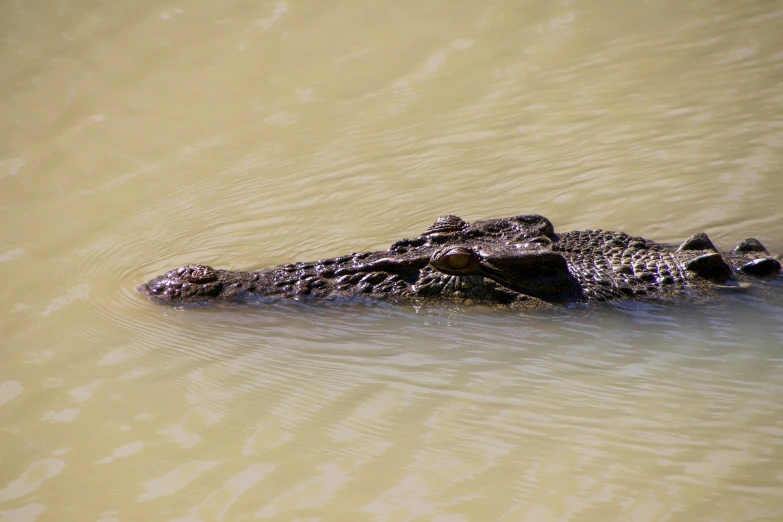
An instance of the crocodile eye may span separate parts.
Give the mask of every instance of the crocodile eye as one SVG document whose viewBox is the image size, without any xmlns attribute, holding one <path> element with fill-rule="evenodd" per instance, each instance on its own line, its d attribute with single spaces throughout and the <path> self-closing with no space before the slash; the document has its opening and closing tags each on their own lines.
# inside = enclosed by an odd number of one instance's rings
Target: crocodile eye
<svg viewBox="0 0 783 522">
<path fill-rule="evenodd" d="M 478 256 L 473 250 L 462 247 L 451 247 L 434 253 L 430 261 L 431 265 L 440 270 L 447 273 L 466 274 L 474 273 L 481 263 Z"/>
<path fill-rule="evenodd" d="M 468 265 L 470 258 L 469 254 L 461 253 L 453 253 L 455 254 L 447 255 L 445 258 L 450 268 L 455 269 L 460 269 L 464 268 Z"/>
</svg>

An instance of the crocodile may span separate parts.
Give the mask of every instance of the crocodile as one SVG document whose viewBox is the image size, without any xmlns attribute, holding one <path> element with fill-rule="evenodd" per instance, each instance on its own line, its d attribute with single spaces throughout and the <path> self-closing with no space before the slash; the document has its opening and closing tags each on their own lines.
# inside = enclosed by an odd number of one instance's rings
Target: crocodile
<svg viewBox="0 0 783 522">
<path fill-rule="evenodd" d="M 715 293 L 720 287 L 743 287 L 754 282 L 777 278 L 781 271 L 781 256 L 771 253 L 755 238 L 746 239 L 729 252 L 719 252 L 705 233 L 696 233 L 678 246 L 659 243 L 621 232 L 591 230 L 556 233 L 550 220 L 540 215 L 521 215 L 469 223 L 453 214 L 440 217 L 418 237 L 396 241 L 388 250 L 358 253 L 312 262 L 291 263 L 258 271 L 229 271 L 198 264 L 182 266 L 139 286 L 137 290 L 153 301 L 182 307 L 231 303 L 262 303 L 280 299 L 345 301 L 370 299 L 400 303 L 415 303 L 452 301 L 467 304 L 497 305 L 514 308 L 545 308 L 632 299 L 664 300 Z"/>
</svg>

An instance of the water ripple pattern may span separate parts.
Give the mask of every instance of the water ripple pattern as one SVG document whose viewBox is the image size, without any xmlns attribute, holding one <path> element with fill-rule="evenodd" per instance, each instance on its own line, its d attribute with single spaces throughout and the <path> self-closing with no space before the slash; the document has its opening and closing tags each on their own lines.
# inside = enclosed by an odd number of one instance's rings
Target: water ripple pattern
<svg viewBox="0 0 783 522">
<path fill-rule="evenodd" d="M 724 250 L 750 235 L 783 253 L 783 53 L 780 46 L 783 11 L 773 2 L 600 0 L 489 2 L 151 2 L 54 3 L 5 2 L 0 9 L 0 275 L 0 522 L 171 520 L 586 521 L 590 520 L 755 522 L 783 520 L 783 279 L 706 303 L 661 304 L 630 302 L 613 307 L 524 314 L 487 308 L 279 303 L 266 306 L 183 310 L 151 304 L 134 290 L 136 285 L 184 263 L 241 270 L 386 248 L 400 238 L 418 235 L 440 215 L 455 214 L 471 220 L 525 213 L 544 213 L 559 229 L 613 229 L 673 243 L 703 230 Z"/>
</svg>

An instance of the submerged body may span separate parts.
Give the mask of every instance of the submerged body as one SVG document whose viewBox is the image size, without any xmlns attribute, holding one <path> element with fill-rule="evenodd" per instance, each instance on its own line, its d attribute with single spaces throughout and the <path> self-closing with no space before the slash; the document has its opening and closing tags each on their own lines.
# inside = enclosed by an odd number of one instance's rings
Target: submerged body
<svg viewBox="0 0 783 522">
<path fill-rule="evenodd" d="M 780 256 L 769 253 L 756 239 L 746 239 L 730 252 L 718 253 L 705 233 L 695 234 L 677 248 L 621 233 L 597 230 L 556 233 L 550 221 L 540 215 L 524 215 L 468 223 L 456 216 L 448 215 L 440 218 L 420 236 L 395 242 L 388 250 L 355 254 L 309 263 L 294 263 L 254 272 L 235 272 L 202 265 L 188 265 L 166 273 L 138 287 L 138 291 L 156 302 L 175 305 L 202 305 L 259 301 L 281 298 L 330 300 L 335 299 L 367 298 L 395 302 L 450 301 L 524 308 L 628 299 L 659 299 L 710 292 L 726 284 L 777 277 L 781 270 Z"/>
</svg>

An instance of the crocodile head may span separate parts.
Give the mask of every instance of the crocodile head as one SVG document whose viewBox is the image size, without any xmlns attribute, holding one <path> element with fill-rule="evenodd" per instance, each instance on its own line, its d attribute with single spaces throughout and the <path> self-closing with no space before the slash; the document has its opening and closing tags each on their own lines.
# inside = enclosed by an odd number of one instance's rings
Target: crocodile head
<svg viewBox="0 0 783 522">
<path fill-rule="evenodd" d="M 300 299 L 340 299 L 365 298 L 395 301 L 445 300 L 527 307 L 535 307 L 581 296 L 581 288 L 570 272 L 565 257 L 550 248 L 555 237 L 553 226 L 546 218 L 536 215 L 523 215 L 502 219 L 479 221 L 469 224 L 458 217 L 450 215 L 440 218 L 419 236 L 394 243 L 388 250 L 356 254 L 309 263 L 295 263 L 255 272 L 233 272 L 200 265 L 190 265 L 173 270 L 138 287 L 139 292 L 158 302 L 173 304 L 202 304 L 288 297 Z"/>
</svg>

